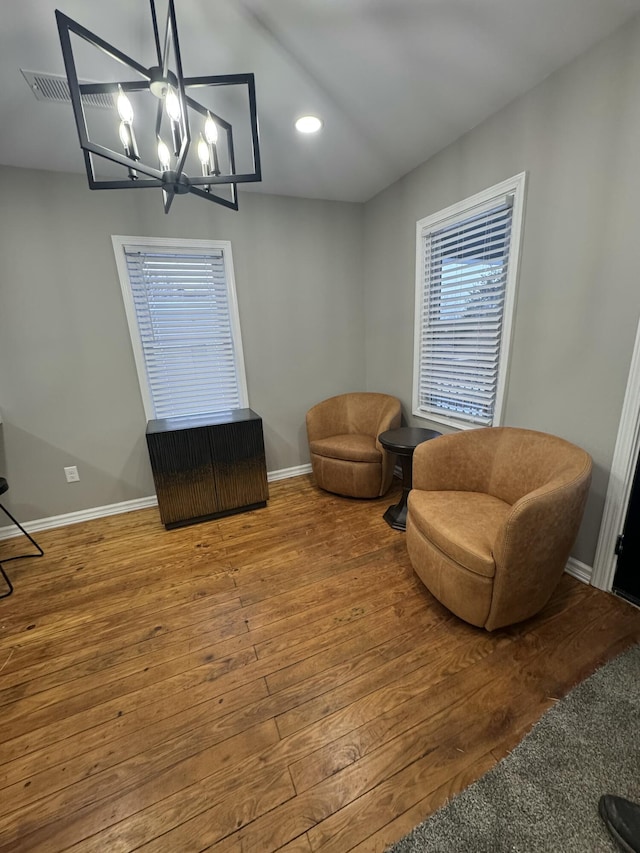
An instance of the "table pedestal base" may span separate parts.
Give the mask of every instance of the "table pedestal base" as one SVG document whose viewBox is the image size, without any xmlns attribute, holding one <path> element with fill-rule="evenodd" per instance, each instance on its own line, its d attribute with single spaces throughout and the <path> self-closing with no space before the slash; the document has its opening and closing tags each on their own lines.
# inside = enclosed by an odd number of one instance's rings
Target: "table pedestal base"
<svg viewBox="0 0 640 853">
<path fill-rule="evenodd" d="M 402 531 L 406 531 L 407 506 L 404 494 L 403 495 L 403 499 L 396 505 L 390 506 L 385 512 L 383 516 L 384 520 L 394 529 Z"/>
<path fill-rule="evenodd" d="M 385 512 L 383 516 L 384 520 L 394 529 L 406 532 L 407 504 L 408 497 L 412 486 L 412 455 L 401 455 L 399 456 L 402 469 L 403 487 L 402 495 L 400 501 L 395 505 L 390 506 Z"/>
</svg>

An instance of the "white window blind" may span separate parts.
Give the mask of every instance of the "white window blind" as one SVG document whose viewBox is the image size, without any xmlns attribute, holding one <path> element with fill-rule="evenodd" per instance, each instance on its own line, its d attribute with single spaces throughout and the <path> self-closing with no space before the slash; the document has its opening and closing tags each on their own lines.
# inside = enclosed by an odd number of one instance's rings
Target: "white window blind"
<svg viewBox="0 0 640 853">
<path fill-rule="evenodd" d="M 239 326 L 235 312 L 235 299 L 224 248 L 180 249 L 170 247 L 123 244 L 122 248 L 129 288 L 129 310 L 133 309 L 143 363 L 152 418 L 168 418 L 241 408 L 246 405 Z"/>
<path fill-rule="evenodd" d="M 504 194 L 480 204 L 460 205 L 454 216 L 442 217 L 434 224 L 429 222 L 420 229 L 418 255 L 419 319 L 416 330 L 418 339 L 415 387 L 414 414 L 460 425 L 490 425 L 495 422 L 496 404 L 504 374 L 501 363 L 505 350 L 505 325 L 510 316 L 507 311 L 508 284 L 513 261 L 512 234 L 514 213 L 513 194 Z"/>
</svg>

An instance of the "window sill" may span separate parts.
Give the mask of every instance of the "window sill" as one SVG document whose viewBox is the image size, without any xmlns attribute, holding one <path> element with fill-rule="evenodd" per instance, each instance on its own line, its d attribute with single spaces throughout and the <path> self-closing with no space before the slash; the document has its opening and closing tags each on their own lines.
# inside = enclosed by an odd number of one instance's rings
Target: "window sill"
<svg viewBox="0 0 640 853">
<path fill-rule="evenodd" d="M 484 428 L 484 425 L 474 423 L 467 421 L 460 420 L 433 413 L 427 413 L 418 409 L 412 411 L 413 416 L 422 420 L 428 421 L 438 425 L 443 425 L 456 430 L 464 430 Z"/>
</svg>

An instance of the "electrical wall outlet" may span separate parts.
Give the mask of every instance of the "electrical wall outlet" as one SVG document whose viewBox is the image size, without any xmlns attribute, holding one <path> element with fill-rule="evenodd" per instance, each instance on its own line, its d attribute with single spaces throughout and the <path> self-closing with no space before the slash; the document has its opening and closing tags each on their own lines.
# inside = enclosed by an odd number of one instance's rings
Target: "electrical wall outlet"
<svg viewBox="0 0 640 853">
<path fill-rule="evenodd" d="M 78 482 L 80 479 L 78 471 L 77 466 L 70 466 L 64 468 L 65 475 L 67 482 L 71 483 L 74 482 Z"/>
</svg>

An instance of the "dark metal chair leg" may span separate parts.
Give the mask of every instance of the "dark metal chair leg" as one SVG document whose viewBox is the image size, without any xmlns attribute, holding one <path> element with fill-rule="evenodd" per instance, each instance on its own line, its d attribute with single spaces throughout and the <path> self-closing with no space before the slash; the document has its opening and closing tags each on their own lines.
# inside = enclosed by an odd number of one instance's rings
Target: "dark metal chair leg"
<svg viewBox="0 0 640 853">
<path fill-rule="evenodd" d="M 40 557 L 44 555 L 44 551 L 40 546 L 9 511 L 0 503 L 0 508 L 34 546 L 39 553 L 33 554 L 19 555 L 7 558 L 0 562 L 0 572 L 8 587 L 8 591 L 0 595 L 0 599 L 8 597 L 12 594 L 14 588 L 2 565 L 4 563 L 19 559 Z"/>
<path fill-rule="evenodd" d="M 0 599 L 8 597 L 12 594 L 13 590 L 13 586 L 10 580 L 0 563 L 0 573 L 4 579 L 8 587 L 8 591 L 0 595 Z M 38 554 L 33 556 L 39 556 Z"/>
<path fill-rule="evenodd" d="M 20 530 L 28 540 L 32 543 L 39 553 L 30 555 L 23 555 L 19 557 L 13 557 L 9 559 L 18 559 L 24 557 L 44 556 L 44 552 L 37 542 L 33 538 L 6 508 L 0 503 L 0 508 Z M 3 561 L 7 562 L 8 560 Z"/>
</svg>

